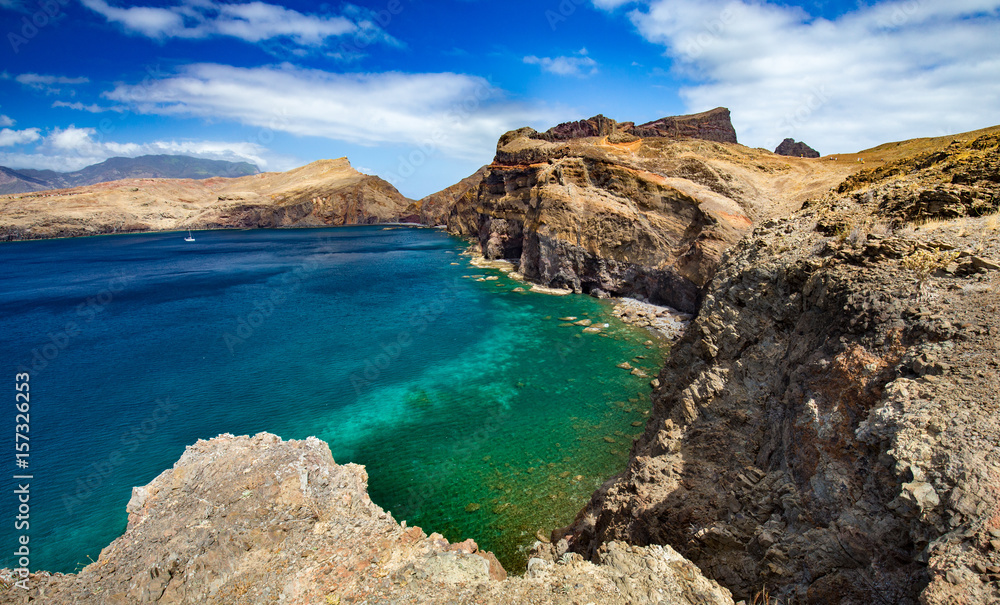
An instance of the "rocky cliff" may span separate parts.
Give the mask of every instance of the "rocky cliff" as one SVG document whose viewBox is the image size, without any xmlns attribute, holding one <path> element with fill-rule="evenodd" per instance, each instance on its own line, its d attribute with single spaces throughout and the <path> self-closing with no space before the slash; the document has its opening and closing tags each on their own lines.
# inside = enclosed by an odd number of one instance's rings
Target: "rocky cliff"
<svg viewBox="0 0 1000 605">
<path fill-rule="evenodd" d="M 766 220 L 731 250 L 707 288 L 696 319 L 660 374 L 652 415 L 644 435 L 634 444 L 626 471 L 603 486 L 569 528 L 554 533 L 588 558 L 610 539 L 639 545 L 671 544 L 740 598 L 749 598 L 765 586 L 784 603 L 983 603 L 1000 601 L 1000 423 L 998 404 L 1000 357 L 1000 219 L 1000 135 L 993 131 L 888 145 L 860 154 L 871 165 L 790 217 Z"/>
<path fill-rule="evenodd" d="M 181 179 L 129 179 L 70 189 L 0 196 L 0 240 L 31 239 L 126 232 L 161 231 L 184 229 L 298 227 L 333 226 L 398 221 L 407 217 L 407 209 L 413 203 L 384 180 L 355 171 L 345 157 L 335 160 L 323 160 L 283 173 L 265 173 L 237 178 Z"/>
<path fill-rule="evenodd" d="M 785 156 L 809 158 L 819 158 L 821 154 L 803 142 L 796 142 L 794 139 L 786 138 L 779 144 L 775 150 L 776 154 Z"/>
<path fill-rule="evenodd" d="M 547 558 L 533 558 L 524 577 L 509 578 L 492 553 L 479 551 L 473 540 L 452 544 L 441 537 L 401 523 L 368 499 L 366 471 L 356 464 L 336 465 L 326 444 L 314 438 L 286 442 L 273 435 L 260 434 L 252 438 L 225 435 L 190 446 L 176 464 L 146 486 L 133 489 L 126 532 L 101 552 L 98 559 L 75 575 L 36 573 L 27 578 L 28 590 L 15 587 L 0 591 L 0 603 L 127 605 L 137 603 L 255 605 L 263 603 L 314 604 L 376 603 L 576 603 L 710 605 L 733 604 L 728 592 L 702 576 L 696 568 L 669 547 L 632 547 L 622 544 L 606 544 L 593 564 L 574 554 L 550 549 Z M 5 584 L 14 578 L 10 570 L 2 571 Z"/>
<path fill-rule="evenodd" d="M 753 222 L 795 211 L 807 197 L 827 190 L 859 167 L 848 162 L 814 164 L 736 145 L 727 109 L 720 109 L 702 114 L 661 119 L 638 127 L 601 117 L 559 125 L 542 134 L 528 128 L 507 133 L 499 140 L 496 156 L 478 185 L 459 197 L 448 219 L 450 232 L 476 238 L 485 257 L 515 260 L 523 276 L 546 286 L 641 297 L 690 312 L 697 308 L 701 291 L 714 274 L 724 252 L 749 230 Z"/>
<path fill-rule="evenodd" d="M 667 117 L 636 126 L 633 122 L 619 122 L 601 115 L 585 120 L 560 124 L 543 133 L 534 133 L 531 137 L 549 141 L 560 141 L 590 137 L 611 137 L 612 142 L 626 142 L 641 137 L 678 138 L 693 138 L 724 143 L 737 143 L 737 134 L 732 124 L 729 110 L 722 107 L 692 115 Z"/>
</svg>

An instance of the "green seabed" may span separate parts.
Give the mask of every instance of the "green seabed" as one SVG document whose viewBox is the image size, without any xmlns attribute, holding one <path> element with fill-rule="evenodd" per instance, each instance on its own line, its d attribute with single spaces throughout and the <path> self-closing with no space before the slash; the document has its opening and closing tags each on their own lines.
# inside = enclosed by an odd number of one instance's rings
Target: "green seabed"
<svg viewBox="0 0 1000 605">
<path fill-rule="evenodd" d="M 667 346 L 646 330 L 626 325 L 610 314 L 612 304 L 581 295 L 555 296 L 531 292 L 517 293 L 512 289 L 531 286 L 511 279 L 500 271 L 478 269 L 462 263 L 466 276 L 500 305 L 506 324 L 490 328 L 485 345 L 441 366 L 433 367 L 411 383 L 372 391 L 370 398 L 395 401 L 394 421 L 407 429 L 394 428 L 393 456 L 385 457 L 385 443 L 343 447 L 343 427 L 318 435 L 330 443 L 336 460 L 364 461 L 370 475 L 370 497 L 397 518 L 455 541 L 474 538 L 482 549 L 492 551 L 510 573 L 524 572 L 528 551 L 539 530 L 546 536 L 555 528 L 568 525 L 602 483 L 625 468 L 632 442 L 644 431 L 650 408 L 650 384 L 664 361 Z M 583 326 L 568 325 L 567 317 L 610 325 L 599 334 L 583 333 Z M 648 375 L 642 378 L 615 366 L 625 360 Z M 479 276 L 497 276 L 497 280 L 475 282 Z"/>
</svg>

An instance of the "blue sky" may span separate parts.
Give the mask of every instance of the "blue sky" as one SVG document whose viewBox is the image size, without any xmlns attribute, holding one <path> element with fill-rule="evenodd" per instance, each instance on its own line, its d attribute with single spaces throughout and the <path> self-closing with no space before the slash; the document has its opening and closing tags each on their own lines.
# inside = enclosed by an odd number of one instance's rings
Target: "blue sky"
<svg viewBox="0 0 1000 605">
<path fill-rule="evenodd" d="M 190 0 L 156 3 L 126 3 L 119 0 L 0 0 L 0 166 L 75 170 L 113 156 L 171 153 L 256 162 L 263 170 L 285 170 L 317 159 L 347 156 L 356 168 L 383 176 L 410 197 L 420 197 L 449 185 L 491 161 L 499 135 L 526 124 L 539 129 L 601 113 L 619 120 L 647 121 L 666 116 L 729 106 L 741 143 L 772 149 L 788 135 L 827 153 L 854 151 L 892 140 L 952 133 L 1000 124 L 1000 0 L 902 0 L 894 2 L 702 0 L 560 0 L 488 2 L 481 0 L 384 0 L 321 4 L 307 2 Z"/>
</svg>

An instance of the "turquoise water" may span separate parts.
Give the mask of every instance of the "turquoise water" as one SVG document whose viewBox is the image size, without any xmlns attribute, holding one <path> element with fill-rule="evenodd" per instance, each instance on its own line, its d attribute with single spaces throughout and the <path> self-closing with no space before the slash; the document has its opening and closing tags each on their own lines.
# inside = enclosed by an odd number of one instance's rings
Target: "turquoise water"
<svg viewBox="0 0 1000 605">
<path fill-rule="evenodd" d="M 453 539 L 474 538 L 513 571 L 524 566 L 524 550 L 538 530 L 567 524 L 600 482 L 624 467 L 630 445 L 648 413 L 648 382 L 614 366 L 626 360 L 653 373 L 662 360 L 659 350 L 645 344 L 648 335 L 618 323 L 605 303 L 583 296 L 560 297 L 512 291 L 519 285 L 497 271 L 471 268 L 462 241 L 432 229 L 349 228 L 314 230 L 201 232 L 191 244 L 177 234 L 147 234 L 0 244 L 0 353 L 9 402 L 4 413 L 8 453 L 0 456 L 1 566 L 14 567 L 18 535 L 30 535 L 31 569 L 75 572 L 125 529 L 131 487 L 147 483 L 175 462 L 189 443 L 223 433 L 250 434 L 266 431 L 297 440 L 313 434 L 328 442 L 336 460 L 367 465 L 371 498 L 399 519 Z M 30 467 L 15 468 L 15 373 L 30 372 Z M 30 473 L 30 530 L 14 531 L 16 473 Z M 610 323 L 604 334 L 594 335 L 559 319 L 569 316 Z"/>
</svg>

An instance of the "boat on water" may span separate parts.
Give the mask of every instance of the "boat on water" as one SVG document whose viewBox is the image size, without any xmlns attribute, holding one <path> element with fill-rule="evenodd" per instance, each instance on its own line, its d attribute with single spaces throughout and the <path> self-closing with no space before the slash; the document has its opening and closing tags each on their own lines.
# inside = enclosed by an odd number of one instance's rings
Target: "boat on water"
<svg viewBox="0 0 1000 605">
<path fill-rule="evenodd" d="M 188 236 L 184 238 L 184 241 L 189 242 L 193 242 L 196 240 L 195 239 L 192 235 L 190 229 L 188 231 Z"/>
</svg>

